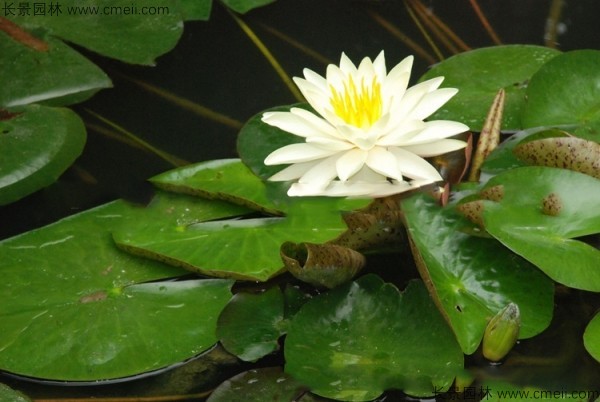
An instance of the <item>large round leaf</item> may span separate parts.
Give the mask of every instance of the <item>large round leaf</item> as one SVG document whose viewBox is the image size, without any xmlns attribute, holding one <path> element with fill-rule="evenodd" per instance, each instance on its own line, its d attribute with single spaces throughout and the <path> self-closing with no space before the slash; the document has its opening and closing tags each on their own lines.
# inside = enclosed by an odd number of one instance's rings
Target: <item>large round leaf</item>
<svg viewBox="0 0 600 402">
<path fill-rule="evenodd" d="M 227 351 L 237 356 L 244 361 L 254 361 L 278 349 L 278 339 L 284 332 L 284 298 L 280 288 L 276 286 L 262 293 L 254 294 L 240 292 L 234 296 L 220 314 L 218 322 L 217 335 L 220 341 Z"/>
<path fill-rule="evenodd" d="M 587 326 L 583 335 L 584 345 L 586 349 L 590 354 L 593 357 L 600 362 L 600 313 L 593 318 Z"/>
<path fill-rule="evenodd" d="M 459 93 L 434 114 L 430 119 L 443 119 L 460 121 L 466 124 L 473 130 L 478 131 L 482 128 L 485 117 L 499 89 L 503 88 L 506 92 L 506 96 L 502 126 L 502 130 L 516 130 L 522 127 L 520 114 L 525 102 L 525 91 L 529 79 L 542 65 L 560 53 L 555 50 L 543 47 L 527 45 L 510 45 L 483 48 L 459 54 L 437 64 L 420 79 L 421 81 L 439 76 L 445 76 L 443 86 L 459 89 Z"/>
<path fill-rule="evenodd" d="M 600 122 L 600 63 L 600 51 L 594 50 L 579 50 L 566 53 L 556 57 L 540 68 L 538 72 L 532 77 L 527 89 L 528 100 L 523 116 L 523 123 L 525 127 L 532 127 L 546 125 L 575 124 L 586 126 L 591 124 L 597 126 Z M 597 131 L 594 137 L 598 143 L 600 136 Z M 581 132 L 587 132 L 583 128 Z"/>
<path fill-rule="evenodd" d="M 52 99 L 54 104 L 66 104 L 81 101 L 94 94 L 97 90 L 111 86 L 111 81 L 98 67 L 59 40 L 50 38 L 46 39 L 49 45 L 48 51 L 42 52 L 34 50 L 19 43 L 2 34 L 0 38 L 0 80 L 3 84 L 0 88 L 0 107 L 6 107 L 29 104 Z"/>
<path fill-rule="evenodd" d="M 34 105 L 13 112 L 0 114 L 0 147 L 2 154 L 0 161 L 0 205 L 12 202 L 54 182 L 73 162 L 82 152 L 86 137 L 85 129 L 82 121 L 75 113 L 68 109 L 62 108 L 53 108 Z"/>
<path fill-rule="evenodd" d="M 133 3 L 128 0 L 64 0 L 60 2 L 40 3 L 43 7 L 36 7 L 37 13 L 21 16 L 19 12 L 6 16 L 25 29 L 32 31 L 43 29 L 55 36 L 106 56 L 132 63 L 152 65 L 154 59 L 172 49 L 178 41 L 183 29 L 183 25 L 177 2 L 172 0 L 158 2 L 151 0 L 139 0 Z"/>
<path fill-rule="evenodd" d="M 209 348 L 216 342 L 215 330 L 218 315 L 229 299 L 232 282 L 227 280 L 164 281 L 186 272 L 157 262 L 131 256 L 117 249 L 111 240 L 110 233 L 115 227 L 137 219 L 137 207 L 117 201 L 65 219 L 54 224 L 1 242 L 0 270 L 3 280 L 0 286 L 0 323 L 0 369 L 26 376 L 55 380 L 88 381 L 124 377 L 155 370 L 183 361 Z M 208 219 L 228 215 L 229 205 L 205 205 L 203 217 Z M 152 201 L 166 209 L 171 208 L 171 201 L 166 194 Z M 172 208 L 171 212 L 184 220 L 191 219 L 189 212 Z"/>
<path fill-rule="evenodd" d="M 146 216 L 140 216 L 136 223 L 127 225 L 115 233 L 114 239 L 121 247 L 134 253 L 169 262 L 206 275 L 238 279 L 264 281 L 281 272 L 283 267 L 279 251 L 280 245 L 287 241 L 298 243 L 306 242 L 323 243 L 334 239 L 347 229 L 340 212 L 367 205 L 368 200 L 353 200 L 311 197 L 293 199 L 277 193 L 282 208 L 286 213 L 286 217 L 252 217 L 248 219 L 218 220 L 187 225 L 181 225 L 176 216 L 149 208 Z M 239 170 L 229 163 L 223 164 L 221 169 L 214 170 L 220 163 L 212 162 L 187 168 L 196 175 L 201 175 L 201 169 L 208 169 L 206 177 L 216 175 L 221 191 L 215 192 L 214 183 L 186 179 L 186 174 L 182 175 L 187 191 L 199 194 L 208 193 L 211 198 L 217 197 L 225 199 L 247 199 L 246 205 L 254 205 L 263 210 L 268 207 L 264 204 L 265 184 L 252 175 L 239 175 Z M 238 167 L 247 169 L 237 160 Z M 171 180 L 170 187 L 177 185 Z M 175 207 L 179 201 L 173 200 Z"/>
<path fill-rule="evenodd" d="M 530 263 L 511 252 L 496 240 L 472 236 L 461 230 L 469 225 L 468 221 L 450 208 L 440 208 L 434 200 L 425 195 L 417 195 L 402 201 L 402 208 L 405 215 L 408 232 L 414 245 L 420 272 L 426 282 L 432 295 L 437 301 L 450 324 L 464 352 L 471 355 L 480 344 L 488 321 L 510 302 L 516 303 L 521 313 L 521 338 L 528 338 L 540 333 L 549 325 L 553 310 L 553 284 Z"/>
<path fill-rule="evenodd" d="M 600 232 L 600 211 L 597 204 L 600 199 L 600 180 L 578 172 L 550 167 L 522 167 L 505 172 L 494 177 L 485 185 L 484 190 L 491 187 L 502 188 L 503 196 L 499 201 L 484 201 L 483 218 L 486 230 L 512 250 L 536 265 L 554 280 L 567 286 L 585 290 L 600 291 L 600 250 L 575 238 Z"/>
<path fill-rule="evenodd" d="M 385 283 L 376 275 L 368 275 L 350 284 L 335 289 L 319 296 L 305 304 L 292 320 L 285 343 L 286 371 L 318 395 L 346 401 L 367 401 L 375 398 L 387 389 L 396 388 L 415 396 L 431 396 L 435 390 L 442 392 L 449 388 L 457 372 L 462 368 L 463 356 L 449 328 L 435 307 L 422 282 L 412 282 L 402 294 L 391 284 Z"/>
</svg>

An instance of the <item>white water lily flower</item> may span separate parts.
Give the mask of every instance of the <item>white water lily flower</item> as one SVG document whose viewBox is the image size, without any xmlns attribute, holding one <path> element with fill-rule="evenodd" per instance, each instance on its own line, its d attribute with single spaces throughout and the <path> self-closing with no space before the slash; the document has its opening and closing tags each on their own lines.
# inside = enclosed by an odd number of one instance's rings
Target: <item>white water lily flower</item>
<svg viewBox="0 0 600 402">
<path fill-rule="evenodd" d="M 294 77 L 294 81 L 308 102 L 318 114 L 299 108 L 293 108 L 288 112 L 265 112 L 262 118 L 264 122 L 305 139 L 304 143 L 288 145 L 274 151 L 264 160 L 266 165 L 292 164 L 270 178 L 276 181 L 297 180 L 288 191 L 289 196 L 356 196 L 380 197 L 405 191 L 442 180 L 438 171 L 423 158 L 442 154 L 466 147 L 466 142 L 447 138 L 466 131 L 468 127 L 458 121 L 423 121 L 456 94 L 458 89 L 439 87 L 444 77 L 438 77 L 407 88 L 414 57 L 409 56 L 387 73 L 383 50 L 374 61 L 365 57 L 357 68 L 343 52 L 339 66 L 328 65 L 325 78 L 308 69 L 304 70 L 304 78 Z"/>
</svg>

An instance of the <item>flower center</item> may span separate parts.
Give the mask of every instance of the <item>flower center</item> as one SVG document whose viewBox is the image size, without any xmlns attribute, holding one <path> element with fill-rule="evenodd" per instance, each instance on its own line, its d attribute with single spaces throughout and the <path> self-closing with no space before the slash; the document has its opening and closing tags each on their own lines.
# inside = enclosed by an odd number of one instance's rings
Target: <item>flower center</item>
<svg viewBox="0 0 600 402">
<path fill-rule="evenodd" d="M 381 117 L 382 111 L 381 86 L 376 77 L 369 83 L 365 83 L 363 78 L 360 83 L 360 87 L 356 85 L 352 76 L 350 76 L 344 83 L 342 91 L 338 91 L 331 84 L 330 87 L 331 94 L 330 103 L 335 113 L 347 123 L 360 128 L 367 128 L 371 126 Z"/>
</svg>

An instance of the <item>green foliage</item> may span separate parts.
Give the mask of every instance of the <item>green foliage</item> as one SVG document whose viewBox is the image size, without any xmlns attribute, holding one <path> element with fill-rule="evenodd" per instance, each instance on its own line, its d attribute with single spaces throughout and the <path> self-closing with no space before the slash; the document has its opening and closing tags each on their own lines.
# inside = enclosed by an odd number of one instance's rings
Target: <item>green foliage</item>
<svg viewBox="0 0 600 402">
<path fill-rule="evenodd" d="M 389 388 L 401 389 L 413 396 L 431 396 L 433 389 L 447 390 L 453 381 L 455 375 L 462 367 L 463 357 L 459 347 L 421 282 L 412 282 L 401 294 L 393 284 L 386 283 L 374 275 L 367 275 L 351 283 L 321 295 L 306 303 L 294 317 L 288 330 L 285 347 L 286 371 L 298 380 L 309 386 L 312 392 L 325 397 L 348 401 L 365 401 L 373 399 Z"/>
<path fill-rule="evenodd" d="M 148 209 L 147 215 L 115 232 L 115 240 L 120 246 L 132 252 L 172 263 L 207 275 L 229 278 L 264 281 L 280 273 L 283 267 L 278 248 L 284 241 L 321 243 L 332 240 L 344 232 L 345 226 L 341 216 L 342 211 L 365 205 L 367 201 L 317 198 L 291 200 L 279 192 L 277 201 L 287 215 L 283 217 L 257 217 L 235 220 L 218 220 L 182 225 L 178 217 L 160 210 Z M 245 205 L 259 205 L 259 210 L 266 210 L 275 200 L 271 199 L 267 205 L 260 205 L 265 198 L 266 187 L 260 180 L 241 172 L 245 168 L 238 160 L 189 166 L 180 170 L 169 181 L 170 188 L 187 188 L 188 192 L 218 196 L 214 191 L 214 181 L 205 179 L 195 180 L 189 177 L 214 177 L 221 189 L 218 193 L 219 198 L 234 199 Z M 211 205 L 210 201 L 198 202 L 198 206 L 188 205 L 191 211 L 202 205 Z M 173 207 L 178 208 L 179 201 L 173 199 Z M 203 168 L 208 170 L 204 175 Z"/>
<path fill-rule="evenodd" d="M 28 398 L 21 393 L 13 390 L 4 384 L 0 384 L 0 399 L 4 402 L 31 402 L 31 399 Z"/>
<path fill-rule="evenodd" d="M 421 195 L 406 199 L 402 204 L 408 231 L 414 245 L 421 276 L 426 279 L 431 294 L 437 301 L 450 324 L 464 353 L 472 354 L 480 344 L 488 321 L 509 303 L 514 302 L 520 307 L 522 324 L 520 338 L 528 338 L 540 333 L 550 324 L 553 308 L 553 284 L 533 266 L 504 247 L 497 240 L 469 235 L 462 230 L 470 226 L 469 222 L 450 207 L 441 209 L 429 196 Z"/>
<path fill-rule="evenodd" d="M 270 4 L 276 0 L 221 0 L 223 4 L 224 4 L 233 10 L 239 13 L 245 13 L 255 8 Z"/>
<path fill-rule="evenodd" d="M 516 130 L 524 127 L 521 116 L 528 90 L 528 81 L 537 70 L 549 60 L 560 54 L 558 51 L 543 47 L 527 45 L 506 45 L 479 49 L 459 54 L 437 64 L 419 80 L 424 80 L 439 76 L 445 76 L 443 87 L 459 88 L 459 93 L 430 118 L 461 121 L 466 124 L 474 131 L 479 131 L 482 127 L 487 111 L 499 89 L 504 88 L 506 92 L 506 99 L 502 125 L 503 130 Z M 536 125 L 549 125 L 548 121 Z"/>
<path fill-rule="evenodd" d="M 0 112 L 0 147 L 2 154 L 0 161 L 0 205 L 10 203 L 54 182 L 63 171 L 67 169 L 80 154 L 85 144 L 86 134 L 83 123 L 75 113 L 68 109 L 33 105 L 11 109 L 11 112 Z M 47 123 L 52 120 L 52 124 Z"/>
<path fill-rule="evenodd" d="M 136 218 L 136 207 L 117 201 L 68 218 L 49 226 L 0 242 L 3 253 L 0 268 L 4 279 L 0 288 L 0 319 L 4 325 L 0 336 L 0 367 L 9 372 L 32 377 L 61 380 L 96 380 L 123 377 L 162 368 L 187 359 L 210 347 L 216 342 L 215 331 L 218 315 L 229 299 L 232 280 L 214 280 L 168 281 L 182 274 L 181 270 L 159 263 L 132 256 L 117 249 L 111 240 L 110 233 L 117 226 Z"/>
</svg>

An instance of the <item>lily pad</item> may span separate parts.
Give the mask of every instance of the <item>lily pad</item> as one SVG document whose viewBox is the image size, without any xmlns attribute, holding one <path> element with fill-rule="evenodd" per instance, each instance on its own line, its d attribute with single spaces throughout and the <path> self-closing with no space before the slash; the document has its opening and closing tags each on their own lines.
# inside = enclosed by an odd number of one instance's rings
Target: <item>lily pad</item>
<svg viewBox="0 0 600 402">
<path fill-rule="evenodd" d="M 233 10 L 239 13 L 243 14 L 255 8 L 261 7 L 269 4 L 275 2 L 275 0 L 221 0 L 223 3 Z"/>
<path fill-rule="evenodd" d="M 246 361 L 254 361 L 278 349 L 278 338 L 285 333 L 284 322 L 284 297 L 279 287 L 274 287 L 262 293 L 254 294 L 240 292 L 234 296 L 220 314 L 218 322 L 217 335 L 220 341 L 227 351 Z"/>
<path fill-rule="evenodd" d="M 481 131 L 487 111 L 499 89 L 503 88 L 506 92 L 506 98 L 502 126 L 502 130 L 517 130 L 523 127 L 521 120 L 521 111 L 525 103 L 525 97 L 528 81 L 537 70 L 548 61 L 561 53 L 545 47 L 527 45 L 508 45 L 477 49 L 456 55 L 445 60 L 436 65 L 419 79 L 423 81 L 438 76 L 445 76 L 443 87 L 459 88 L 458 94 L 432 115 L 431 119 L 456 120 L 468 125 L 472 131 Z M 543 122 L 537 125 L 548 125 L 552 122 Z"/>
<path fill-rule="evenodd" d="M 155 58 L 165 53 L 173 48 L 181 36 L 183 29 L 182 19 L 176 2 L 171 0 L 158 3 L 151 0 L 140 0 L 133 3 L 128 0 L 106 0 L 99 3 L 94 0 L 65 0 L 60 2 L 41 2 L 35 15 L 32 9 L 29 15 L 20 16 L 18 11 L 7 17 L 26 30 L 33 32 L 45 31 L 51 35 L 76 44 L 103 55 L 131 63 L 153 65 Z"/>
<path fill-rule="evenodd" d="M 600 313 L 593 318 L 587 326 L 584 333 L 583 337 L 584 345 L 586 349 L 594 359 L 600 361 Z"/>
<path fill-rule="evenodd" d="M 597 204 L 600 199 L 600 180 L 578 172 L 562 169 L 543 167 L 522 167 L 505 172 L 490 179 L 483 189 L 501 185 L 504 190 L 504 197 L 499 201 L 484 201 L 483 214 L 485 229 L 509 248 L 537 266 L 552 279 L 567 286 L 590 291 L 600 291 L 600 250 L 575 238 L 600 232 L 600 211 Z"/>
<path fill-rule="evenodd" d="M 64 105 L 84 100 L 100 89 L 110 87 L 111 81 L 102 70 L 74 50 L 60 41 L 52 38 L 46 39 L 50 49 L 43 52 L 32 49 L 2 34 L 0 38 L 0 52 L 3 56 L 0 60 L 0 80 L 3 84 L 0 90 L 0 106 L 5 108 L 20 105 L 24 105 L 52 99 L 54 105 Z"/>
<path fill-rule="evenodd" d="M 249 402 L 282 401 L 313 402 L 323 401 L 323 399 L 307 393 L 305 387 L 290 376 L 284 373 L 280 367 L 266 367 L 268 368 L 254 369 L 241 373 L 224 382 L 212 393 L 206 402 Z"/>
<path fill-rule="evenodd" d="M 450 207 L 441 209 L 428 195 L 416 195 L 403 201 L 402 206 L 406 219 L 407 229 L 413 244 L 413 253 L 418 263 L 420 273 L 428 286 L 430 292 L 450 324 L 464 353 L 469 354 L 474 353 L 481 341 L 488 321 L 511 302 L 517 304 L 521 313 L 521 325 L 520 338 L 528 338 L 540 333 L 549 325 L 553 310 L 553 284 L 530 263 L 511 252 L 495 239 L 471 236 L 461 230 L 469 226 L 469 222 Z"/>
<path fill-rule="evenodd" d="M 250 171 L 248 167 L 242 164 L 239 159 L 222 159 L 195 164 L 172 170 L 153 177 L 149 180 L 158 187 L 168 191 L 189 194 L 210 199 L 220 199 L 273 215 L 281 215 L 284 213 L 279 209 L 286 206 L 275 204 L 268 195 L 275 195 L 276 188 L 269 186 Z"/>
<path fill-rule="evenodd" d="M 437 310 L 422 283 L 417 281 L 411 282 L 405 291 L 400 293 L 397 288 L 374 275 L 367 275 L 354 282 L 320 295 L 305 304 L 292 320 L 285 343 L 286 372 L 309 387 L 311 391 L 320 396 L 347 401 L 365 401 L 374 399 L 387 389 L 396 388 L 414 396 L 431 396 L 434 390 L 443 391 L 448 390 L 457 372 L 462 369 L 463 355 L 450 330 Z"/>
<path fill-rule="evenodd" d="M 532 127 L 546 125 L 576 124 L 583 126 L 580 132 L 585 132 L 585 125 L 598 125 L 600 121 L 600 72 L 598 68 L 600 61 L 600 51 L 594 50 L 577 50 L 562 54 L 553 59 L 540 68 L 532 77 L 527 89 L 528 100 L 523 115 L 523 127 Z M 591 135 L 597 143 L 600 139 L 600 134 Z"/>
<path fill-rule="evenodd" d="M 3 156 L 0 160 L 0 205 L 10 203 L 52 183 L 68 168 L 81 153 L 86 139 L 86 132 L 82 121 L 75 113 L 68 109 L 62 108 L 53 108 L 36 105 L 31 105 L 24 108 L 14 109 L 9 112 L 0 113 L 0 148 Z"/>
<path fill-rule="evenodd" d="M 265 281 L 283 271 L 283 265 L 279 253 L 280 245 L 287 241 L 321 243 L 332 240 L 345 231 L 346 227 L 341 216 L 342 211 L 364 206 L 369 200 L 350 200 L 330 198 L 309 198 L 291 199 L 286 197 L 288 204 L 285 208 L 287 215 L 283 217 L 255 217 L 204 222 L 181 226 L 176 217 L 150 208 L 146 216 L 141 216 L 136 223 L 129 224 L 115 233 L 114 237 L 119 246 L 131 252 L 171 263 L 206 275 L 236 279 Z M 261 194 L 259 187 L 264 185 L 251 176 L 248 183 L 240 184 L 249 202 L 258 204 L 262 207 L 260 199 L 253 199 L 254 195 Z M 239 183 L 239 175 L 228 175 L 236 169 L 227 169 L 222 171 L 221 182 L 224 189 L 232 188 L 228 181 Z M 197 191 L 212 191 L 214 185 L 210 184 L 205 189 L 202 184 L 197 187 Z M 198 206 L 209 205 L 210 201 L 198 199 Z M 222 190 L 220 197 L 228 198 L 233 195 Z M 211 164 L 203 164 L 205 168 L 212 169 Z M 249 210 L 240 208 L 240 213 Z M 173 200 L 175 206 L 179 201 Z"/>
<path fill-rule="evenodd" d="M 288 111 L 293 107 L 300 107 L 310 110 L 309 104 L 294 104 L 294 105 L 274 107 L 257 114 L 249 119 L 239 132 L 237 140 L 237 151 L 242 161 L 261 179 L 266 180 L 273 175 L 282 169 L 282 166 L 268 166 L 264 164 L 264 160 L 269 154 L 277 149 L 289 144 L 306 142 L 304 138 L 289 133 L 278 128 L 265 123 L 261 120 L 262 116 L 265 112 L 281 111 Z"/>
<path fill-rule="evenodd" d="M 3 329 L 0 333 L 0 369 L 23 376 L 64 381 L 92 381 L 119 378 L 157 370 L 193 357 L 216 343 L 215 329 L 218 315 L 231 296 L 229 280 L 195 280 L 177 281 L 167 280 L 183 275 L 185 271 L 160 263 L 132 256 L 116 249 L 109 234 L 114 228 L 137 218 L 136 207 L 122 201 L 117 201 L 70 217 L 48 226 L 1 242 L 2 256 L 0 268 L 4 279 L 0 285 L 0 319 Z M 168 195 L 159 195 L 153 202 L 171 204 Z M 217 217 L 227 212 L 215 206 L 212 216 Z"/>
<path fill-rule="evenodd" d="M 183 15 L 186 21 L 190 21 L 197 20 L 206 21 L 209 19 L 212 7 L 212 0 L 180 0 Z"/>
<path fill-rule="evenodd" d="M 31 402 L 31 399 L 30 399 L 21 393 L 10 388 L 4 384 L 0 384 L 0 400 L 7 402 Z"/>
</svg>

